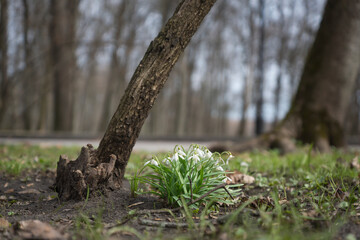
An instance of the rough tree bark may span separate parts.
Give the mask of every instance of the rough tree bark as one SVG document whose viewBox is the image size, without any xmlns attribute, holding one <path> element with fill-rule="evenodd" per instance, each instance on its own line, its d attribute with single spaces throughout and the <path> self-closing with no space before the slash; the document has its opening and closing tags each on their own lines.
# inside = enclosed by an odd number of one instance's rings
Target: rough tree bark
<svg viewBox="0 0 360 240">
<path fill-rule="evenodd" d="M 354 85 L 360 64 L 360 1 L 356 0 L 342 1 L 332 0 L 328 0 L 319 29 L 312 47 L 307 57 L 298 89 L 289 111 L 284 119 L 273 131 L 251 141 L 241 144 L 234 145 L 227 148 L 233 151 L 242 151 L 246 149 L 257 147 L 274 147 L 279 148 L 284 151 L 290 151 L 295 147 L 294 144 L 290 139 L 296 139 L 300 140 L 304 143 L 313 143 L 319 150 L 324 151 L 330 150 L 330 146 L 341 147 L 345 145 L 344 132 L 343 128 L 352 89 Z"/>
<path fill-rule="evenodd" d="M 143 58 L 135 71 L 115 113 L 112 118 L 97 150 L 93 149 L 90 145 L 83 147 L 79 157 L 74 161 L 69 161 L 66 156 L 62 155 L 58 163 L 57 174 L 55 186 L 61 200 L 78 199 L 82 199 L 86 196 L 87 188 L 89 188 L 91 193 L 95 190 L 115 189 L 121 187 L 122 180 L 129 157 L 143 124 L 161 89 L 165 83 L 172 68 L 187 45 L 216 0 L 183 0 L 179 4 L 175 11 L 174 15 L 170 18 L 158 35 L 150 44 Z"/>
</svg>

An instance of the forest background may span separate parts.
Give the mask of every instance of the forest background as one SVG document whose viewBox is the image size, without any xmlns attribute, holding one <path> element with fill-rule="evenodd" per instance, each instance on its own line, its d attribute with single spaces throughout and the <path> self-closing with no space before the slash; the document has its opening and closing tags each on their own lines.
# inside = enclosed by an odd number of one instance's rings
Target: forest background
<svg viewBox="0 0 360 240">
<path fill-rule="evenodd" d="M 76 0 L 53 1 L 1 0 L 0 39 L 0 133 L 52 134 L 57 133 L 72 135 L 101 136 L 117 106 L 134 70 L 148 45 L 174 11 L 178 1 L 160 0 L 108 0 L 104 1 Z M 257 135 L 272 128 L 287 112 L 296 91 L 308 50 L 312 43 L 320 22 L 324 4 L 324 0 L 291 0 L 273 1 L 248 1 L 244 0 L 230 1 L 218 1 L 176 65 L 142 129 L 141 137 L 177 137 L 236 138 Z M 360 102 L 360 78 L 358 76 L 349 107 L 345 130 L 349 140 L 353 141 L 360 132 L 359 124 Z"/>
</svg>

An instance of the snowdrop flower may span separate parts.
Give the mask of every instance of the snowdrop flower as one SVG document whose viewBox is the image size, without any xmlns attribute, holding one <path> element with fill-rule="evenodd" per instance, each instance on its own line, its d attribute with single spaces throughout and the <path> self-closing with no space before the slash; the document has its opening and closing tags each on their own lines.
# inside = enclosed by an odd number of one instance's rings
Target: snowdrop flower
<svg viewBox="0 0 360 240">
<path fill-rule="evenodd" d="M 171 161 L 170 157 L 168 157 L 164 159 L 163 162 L 164 163 L 168 165 L 170 165 L 170 161 Z"/>
<path fill-rule="evenodd" d="M 159 165 L 157 161 L 153 159 L 148 161 L 143 165 L 145 166 L 149 164 L 151 164 L 157 166 Z"/>
<path fill-rule="evenodd" d="M 193 159 L 193 160 L 196 164 L 199 160 L 200 162 L 200 159 L 198 155 L 194 155 L 190 157 L 189 160 Z"/>
<path fill-rule="evenodd" d="M 248 167 L 249 165 L 249 164 L 245 162 L 241 162 L 240 166 L 243 167 Z"/>
<path fill-rule="evenodd" d="M 186 157 L 186 153 L 180 149 L 177 151 L 177 152 L 180 157 L 182 158 Z"/>
<path fill-rule="evenodd" d="M 179 154 L 177 153 L 175 153 L 171 159 L 171 161 L 178 161 L 179 159 Z"/>
<path fill-rule="evenodd" d="M 211 158 L 212 157 L 212 153 L 208 150 L 207 149 L 205 155 L 207 158 Z"/>
<path fill-rule="evenodd" d="M 226 163 L 228 165 L 230 158 L 231 160 L 234 156 L 230 153 L 229 157 L 227 158 Z"/>
<path fill-rule="evenodd" d="M 221 181 L 225 183 L 228 182 L 226 181 L 232 182 L 232 179 L 228 177 L 226 177 Z"/>
<path fill-rule="evenodd" d="M 217 166 L 216 169 L 216 170 L 220 171 L 224 171 L 224 170 L 221 166 Z"/>
<path fill-rule="evenodd" d="M 197 148 L 195 151 L 195 155 L 196 153 L 199 157 L 204 158 L 206 156 L 204 152 L 205 151 L 200 150 L 202 149 Z"/>
</svg>

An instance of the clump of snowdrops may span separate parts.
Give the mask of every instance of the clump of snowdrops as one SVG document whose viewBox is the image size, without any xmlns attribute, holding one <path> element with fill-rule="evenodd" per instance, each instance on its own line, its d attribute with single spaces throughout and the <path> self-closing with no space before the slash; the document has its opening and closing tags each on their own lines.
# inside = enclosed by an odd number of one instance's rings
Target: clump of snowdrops
<svg viewBox="0 0 360 240">
<path fill-rule="evenodd" d="M 211 193 L 201 200 L 193 204 L 192 207 L 196 207 L 205 202 L 213 202 L 229 204 L 233 204 L 234 200 L 230 197 L 236 197 L 240 191 L 239 186 L 242 184 L 232 185 L 227 185 L 212 192 L 219 185 L 232 181 L 225 175 L 230 172 L 224 171 L 227 169 L 229 159 L 233 157 L 229 152 L 219 153 L 212 153 L 205 146 L 191 145 L 187 151 L 181 146 L 176 146 L 173 152 L 163 159 L 159 159 L 156 157 L 146 162 L 141 170 L 134 177 L 131 183 L 132 187 L 132 191 L 136 191 L 136 193 L 152 193 L 164 199 L 172 206 L 183 206 L 182 197 L 188 205 L 188 203 L 197 199 L 210 192 Z M 137 191 L 139 182 L 149 184 L 151 190 L 145 192 Z"/>
</svg>

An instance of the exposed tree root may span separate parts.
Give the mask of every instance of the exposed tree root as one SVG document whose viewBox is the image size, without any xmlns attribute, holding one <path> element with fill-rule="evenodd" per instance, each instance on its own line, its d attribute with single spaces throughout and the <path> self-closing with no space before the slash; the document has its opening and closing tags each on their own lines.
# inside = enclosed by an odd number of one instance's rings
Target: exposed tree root
<svg viewBox="0 0 360 240">
<path fill-rule="evenodd" d="M 97 157 L 96 151 L 89 143 L 86 147 L 82 147 L 79 157 L 75 160 L 69 160 L 67 156 L 61 155 L 57 165 L 57 174 L 56 181 L 54 185 L 55 190 L 58 192 L 58 195 L 61 200 L 82 200 L 86 197 L 88 187 L 91 193 L 93 189 L 99 190 L 103 193 L 112 186 L 112 177 L 116 160 L 116 156 L 112 154 L 108 163 L 100 163 Z"/>
<path fill-rule="evenodd" d="M 221 143 L 214 144 L 214 145 L 209 147 L 210 151 L 214 152 L 218 152 L 229 151 L 233 153 L 240 153 L 246 151 L 250 151 L 256 149 L 260 150 L 265 149 L 279 149 L 280 153 L 284 154 L 292 152 L 296 149 L 294 133 L 288 130 L 284 127 L 279 127 L 269 132 L 264 134 L 246 141 L 242 142 L 229 142 L 225 144 Z"/>
</svg>

